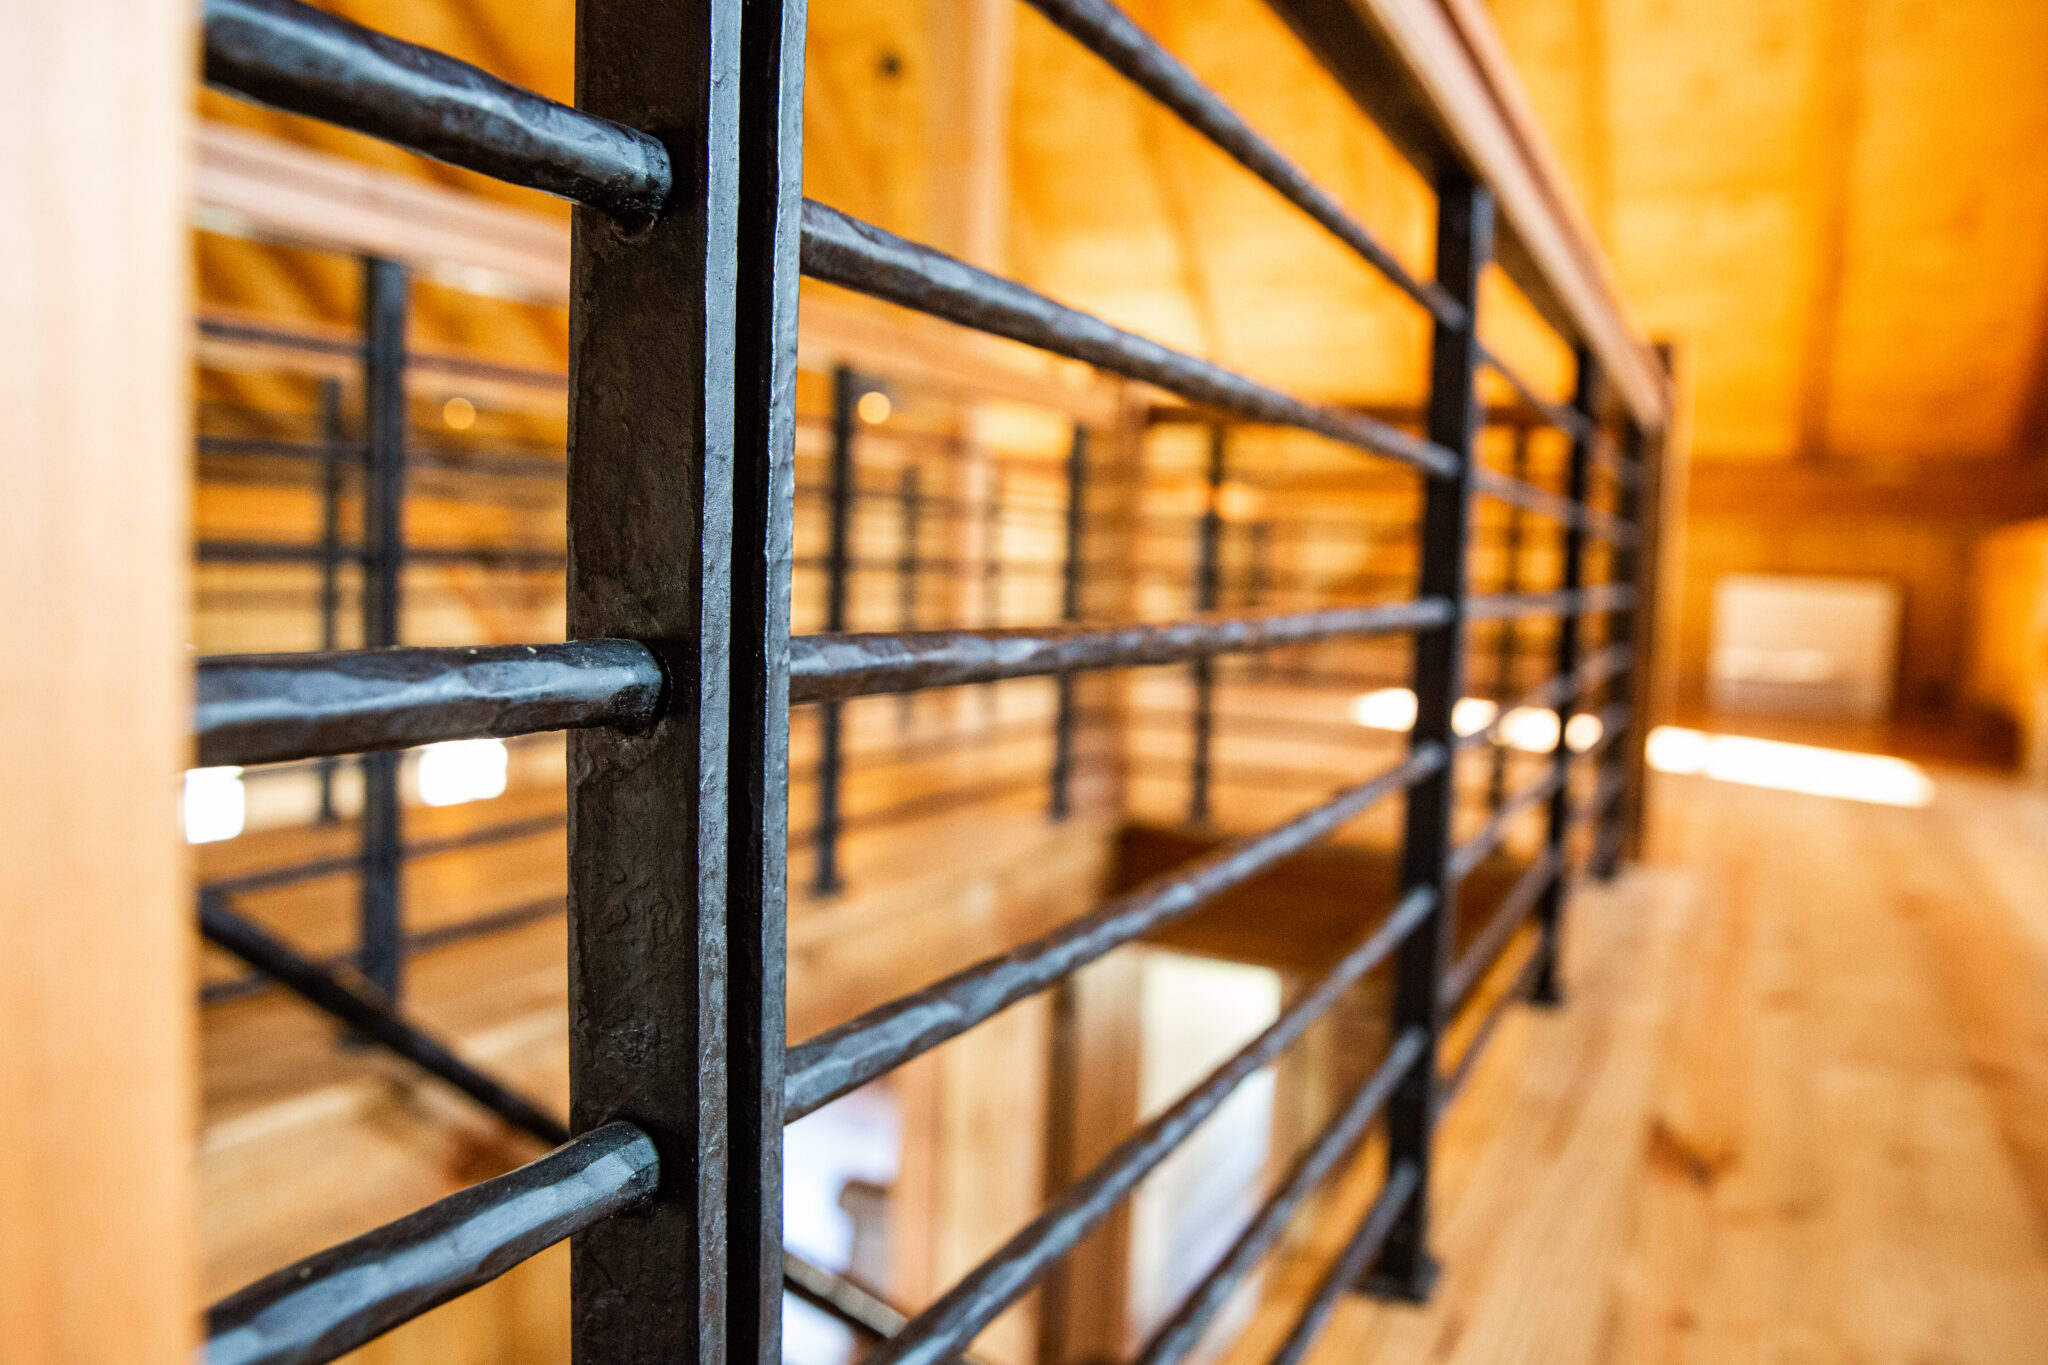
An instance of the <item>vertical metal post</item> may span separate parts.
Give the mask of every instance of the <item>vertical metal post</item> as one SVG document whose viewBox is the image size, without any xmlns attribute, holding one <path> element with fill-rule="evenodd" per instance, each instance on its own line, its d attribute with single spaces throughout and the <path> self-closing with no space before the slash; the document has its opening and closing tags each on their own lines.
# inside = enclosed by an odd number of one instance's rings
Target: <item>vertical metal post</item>
<svg viewBox="0 0 2048 1365">
<path fill-rule="evenodd" d="M 741 160 L 735 315 L 736 392 L 732 562 L 728 948 L 729 1181 L 727 1365 L 781 1365 L 784 1085 L 788 783 L 790 583 L 793 542 L 799 260 L 806 0 L 776 0 L 744 6 L 741 66 Z"/>
<path fill-rule="evenodd" d="M 1498 628 L 1494 694 L 1500 706 L 1508 705 L 1517 694 L 1517 674 L 1520 628 L 1517 618 L 1503 619 Z M 1523 509 L 1517 504 L 1508 504 L 1503 548 L 1504 566 L 1501 591 L 1511 594 L 1521 591 L 1521 560 L 1524 528 Z M 1507 746 L 1497 737 L 1492 745 L 1488 795 L 1489 809 L 1498 810 L 1505 798 Z M 1526 423 L 1515 424 L 1511 460 L 1511 476 L 1522 483 L 1527 481 L 1530 429 Z"/>
<path fill-rule="evenodd" d="M 1196 572 L 1196 611 L 1214 612 L 1219 602 L 1221 540 L 1222 536 L 1221 491 L 1225 479 L 1227 459 L 1227 427 L 1221 423 L 1211 425 L 1205 509 L 1198 531 L 1198 560 Z M 1204 825 L 1211 817 L 1210 789 L 1212 765 L 1214 668 L 1212 659 L 1204 658 L 1191 665 L 1194 687 L 1188 821 Z"/>
<path fill-rule="evenodd" d="M 409 295 L 408 271 L 396 261 L 367 256 L 363 261 L 362 301 L 364 422 L 362 633 L 366 649 L 399 644 L 403 558 L 406 404 L 404 367 Z M 394 1002 L 400 995 L 402 940 L 402 818 L 398 794 L 399 754 L 388 752 L 365 755 L 361 761 L 364 781 L 361 839 L 359 967 L 364 977 Z"/>
<path fill-rule="evenodd" d="M 828 537 L 824 631 L 835 632 L 846 630 L 852 508 L 854 497 L 854 437 L 859 381 L 852 369 L 842 365 L 834 370 L 831 434 L 831 462 L 828 487 Z M 843 749 L 841 703 L 827 702 L 818 707 L 819 750 L 816 768 L 816 816 L 813 835 L 814 856 L 813 893 L 824 897 L 842 889 L 837 857 L 840 832 L 840 795 Z"/>
<path fill-rule="evenodd" d="M 1415 636 L 1413 674 L 1417 711 L 1410 746 L 1437 745 L 1449 753 L 1455 743 L 1450 714 L 1463 686 L 1467 560 L 1476 441 L 1482 414 L 1474 382 L 1479 355 L 1476 325 L 1479 275 L 1493 248 L 1494 202 L 1491 192 L 1455 165 L 1438 175 L 1437 282 L 1465 311 L 1464 326 L 1433 325 L 1427 435 L 1461 460 L 1458 475 L 1426 484 L 1420 547 L 1418 594 L 1452 600 L 1451 622 Z M 1430 1165 L 1436 1102 L 1439 993 L 1455 910 L 1455 888 L 1445 876 L 1456 784 L 1450 763 L 1408 792 L 1402 863 L 1403 888 L 1429 887 L 1437 898 L 1429 919 L 1406 939 L 1396 959 L 1393 1031 L 1422 1028 L 1428 1040 L 1423 1057 L 1399 1085 L 1388 1107 L 1389 1170 L 1413 1162 L 1420 1178 L 1416 1192 L 1395 1225 L 1364 1288 L 1376 1294 L 1418 1301 L 1428 1297 L 1438 1269 L 1428 1250 Z"/>
<path fill-rule="evenodd" d="M 1643 741 L 1649 724 L 1652 697 L 1649 689 L 1654 590 L 1656 472 L 1643 457 L 1658 448 L 1635 423 L 1629 422 L 1624 454 L 1637 471 L 1635 480 L 1621 482 L 1618 513 L 1639 531 L 1636 543 L 1613 548 L 1611 578 L 1636 586 L 1638 597 L 1633 609 L 1615 614 L 1611 641 L 1634 651 L 1628 671 L 1610 686 L 1610 696 L 1627 696 L 1632 708 L 1623 735 L 1613 738 L 1605 752 L 1598 775 L 1602 784 L 1619 776 L 1628 786 L 1608 809 L 1596 828 L 1594 875 L 1611 879 L 1626 844 L 1633 855 L 1633 842 L 1639 839 L 1643 805 Z"/>
<path fill-rule="evenodd" d="M 319 408 L 320 435 L 321 541 L 321 583 L 319 597 L 321 650 L 331 651 L 339 647 L 340 510 L 346 437 L 340 380 L 330 377 L 321 380 Z M 319 793 L 318 822 L 329 824 L 337 818 L 334 803 L 334 777 L 339 760 L 325 757 L 318 765 Z"/>
<path fill-rule="evenodd" d="M 643 730 L 587 729 L 570 734 L 568 911 L 571 1126 L 578 1131 L 626 1118 L 651 1134 L 660 1156 L 660 1188 L 645 1207 L 577 1234 L 571 1252 L 573 1354 L 587 1365 L 724 1361 L 734 1332 L 757 1338 L 760 1325 L 730 1322 L 729 1237 L 759 1237 L 730 1226 L 729 1166 L 738 1142 L 763 1163 L 760 1084 L 774 1058 L 755 1055 L 736 1095 L 729 1093 L 732 1013 L 762 1010 L 770 926 L 734 923 L 772 911 L 766 865 L 733 869 L 734 838 L 761 839 L 753 811 L 743 832 L 730 822 L 733 784 L 774 781 L 762 747 L 730 764 L 733 733 L 760 731 L 773 704 L 773 660 L 759 657 L 770 629 L 760 618 L 779 546 L 750 527 L 748 573 L 734 575 L 736 472 L 762 453 L 735 454 L 735 396 L 742 339 L 755 385 L 768 341 L 758 315 L 739 328 L 740 242 L 764 225 L 740 220 L 742 0 L 578 0 L 575 46 L 579 107 L 659 134 L 670 153 L 674 186 L 658 220 L 630 232 L 587 207 L 573 212 L 570 315 L 567 622 L 570 638 L 623 637 L 644 641 L 663 661 L 669 682 L 662 719 Z M 771 692 L 743 699 L 745 718 L 735 721 L 735 674 Z M 735 587 L 746 600 L 747 636 L 735 649 Z M 785 243 L 778 225 L 773 243 L 779 291 Z M 777 339 L 773 383 L 787 379 Z M 786 474 L 751 470 L 775 489 Z M 759 1170 L 739 1178 L 756 1195 Z M 752 1252 L 741 1275 L 759 1277 Z"/>
<path fill-rule="evenodd" d="M 1554 1006 L 1562 1002 L 1560 967 L 1562 919 L 1571 879 L 1566 875 L 1564 859 L 1572 812 L 1570 785 L 1571 751 L 1566 739 L 1567 726 L 1579 703 L 1578 689 L 1568 684 L 1556 707 L 1557 733 L 1552 759 L 1557 787 L 1550 797 L 1546 843 L 1555 870 L 1537 905 L 1541 961 L 1531 995 L 1535 1003 Z M 1567 472 L 1566 494 L 1579 509 L 1586 503 L 1592 443 L 1594 439 L 1600 379 L 1597 362 L 1583 345 L 1577 349 L 1574 409 L 1589 420 L 1572 441 Z M 1579 665 L 1583 614 L 1569 609 L 1558 618 L 1555 664 L 1558 677 L 1572 679 Z M 1560 586 L 1569 593 L 1579 590 L 1584 582 L 1585 533 L 1576 520 L 1564 530 Z"/>
<path fill-rule="evenodd" d="M 1002 530 L 1004 511 L 1004 478 L 1000 458 L 979 438 L 976 447 L 977 458 L 982 461 L 987 480 L 985 500 L 983 506 L 981 624 L 993 628 L 1001 626 Z M 985 725 L 993 725 L 999 713 L 998 685 L 989 682 L 978 689 Z"/>
<path fill-rule="evenodd" d="M 1070 623 L 1080 619 L 1088 444 L 1088 429 L 1076 422 L 1072 433 L 1065 471 L 1066 493 L 1064 557 L 1062 567 L 1061 619 Z M 1071 673 L 1057 676 L 1057 708 L 1054 739 L 1054 756 L 1050 782 L 1050 816 L 1056 820 L 1065 820 L 1071 812 L 1071 787 L 1075 708 L 1075 684 Z"/>
<path fill-rule="evenodd" d="M 914 462 L 902 468 L 899 487 L 900 545 L 897 563 L 898 585 L 898 627 L 904 631 L 915 629 L 918 623 L 921 521 L 923 505 L 920 468 Z"/>
<path fill-rule="evenodd" d="M 1247 525 L 1245 608 L 1255 613 L 1267 604 L 1269 594 L 1272 590 L 1272 544 L 1273 522 L 1267 518 Z M 1251 656 L 1246 665 L 1251 676 L 1264 681 L 1272 675 L 1273 665 L 1270 652 L 1262 651 Z"/>
</svg>

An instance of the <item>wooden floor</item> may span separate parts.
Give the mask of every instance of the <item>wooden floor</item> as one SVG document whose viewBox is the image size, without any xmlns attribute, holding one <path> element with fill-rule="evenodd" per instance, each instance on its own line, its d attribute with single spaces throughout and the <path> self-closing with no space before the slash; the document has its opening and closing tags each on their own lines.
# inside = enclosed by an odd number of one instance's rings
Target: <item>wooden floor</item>
<svg viewBox="0 0 2048 1365">
<path fill-rule="evenodd" d="M 1516 1012 L 1447 1121 L 1437 1182 L 1442 1282 L 1423 1309 L 1348 1299 L 1311 1358 L 1315 1362 L 1558 1362 L 1901 1362 L 2048 1362 L 2048 796 L 1984 774 L 1936 771 L 1940 794 L 1930 809 L 1905 810 L 1750 789 L 1696 778 L 1656 778 L 1649 865 L 1576 901 L 1569 947 L 1571 1002 L 1559 1013 Z M 1266 1309 L 1226 1359 L 1263 1363 L 1308 1284 L 1308 1272 L 1281 1271 Z M 1377 1180 L 1366 1171 L 1342 1214 L 1316 1233 L 1300 1262 L 1323 1261 Z"/>
</svg>

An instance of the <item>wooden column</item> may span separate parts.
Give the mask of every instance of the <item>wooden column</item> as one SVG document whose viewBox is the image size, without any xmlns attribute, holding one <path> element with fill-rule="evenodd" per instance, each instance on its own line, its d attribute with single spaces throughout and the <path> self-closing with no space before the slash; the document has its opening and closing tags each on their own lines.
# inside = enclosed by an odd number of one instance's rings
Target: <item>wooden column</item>
<svg viewBox="0 0 2048 1365">
<path fill-rule="evenodd" d="M 188 237 L 186 232 L 194 10 L 166 0 L 75 0 L 0 9 L 1 171 L 10 194 L 0 227 L 7 265 L 0 291 L 0 391 L 9 431 L 0 445 L 0 604 L 12 657 L 0 676 L 8 781 L 0 798 L 0 1224 L 0 1355 L 10 1362 L 188 1363 L 197 1337 L 191 1204 L 194 946 L 175 799 L 187 757 Z"/>
</svg>

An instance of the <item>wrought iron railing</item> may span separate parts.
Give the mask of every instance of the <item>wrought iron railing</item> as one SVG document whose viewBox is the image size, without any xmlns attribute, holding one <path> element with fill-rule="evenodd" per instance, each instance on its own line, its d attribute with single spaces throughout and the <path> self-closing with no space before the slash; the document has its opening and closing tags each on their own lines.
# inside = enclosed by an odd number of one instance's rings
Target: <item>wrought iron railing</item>
<svg viewBox="0 0 2048 1365">
<path fill-rule="evenodd" d="M 1443 1075 L 1439 1035 L 1521 923 L 1534 916 L 1541 944 L 1478 1032 L 1522 993 L 1557 999 L 1557 950 L 1577 824 L 1593 822 L 1591 866 L 1607 870 L 1628 833 L 1636 622 L 1654 431 L 1637 415 L 1611 435 L 1593 350 L 1581 344 L 1573 401 L 1548 401 L 1479 341 L 1478 288 L 1495 240 L 1495 195 L 1456 158 L 1436 157 L 1436 279 L 1418 280 L 1358 220 L 1106 0 L 1031 0 L 1037 9 L 1321 225 L 1426 312 L 1434 332 L 1424 430 L 1306 399 L 1111 325 L 1014 282 L 800 197 L 804 5 L 581 0 L 577 30 L 580 109 L 288 0 L 206 0 L 206 76 L 213 85 L 576 202 L 571 313 L 568 643 L 464 649 L 394 648 L 206 659 L 199 666 L 199 761 L 238 765 L 394 750 L 431 741 L 569 729 L 570 1121 L 565 1125 L 456 1057 L 375 994 L 302 957 L 212 895 L 200 907 L 208 938 L 558 1149 L 537 1161 L 259 1281 L 211 1310 L 207 1356 L 215 1362 L 325 1361 L 572 1236 L 574 1349 L 584 1361 L 776 1359 L 782 1284 L 868 1328 L 871 1365 L 933 1365 L 962 1354 L 1236 1090 L 1383 963 L 1393 966 L 1392 1044 L 1214 1267 L 1139 1352 L 1145 1365 L 1181 1360 L 1306 1201 L 1383 1121 L 1388 1155 L 1383 1187 L 1275 1359 L 1298 1359 L 1345 1290 L 1427 1294 L 1431 1134 L 1478 1048 Z M 1406 602 L 1105 625 L 1068 618 L 1052 628 L 789 635 L 795 347 L 799 273 L 1158 387 L 1218 419 L 1294 427 L 1418 472 L 1423 484 L 1416 595 Z M 1415 715 L 1406 758 L 1264 832 L 1233 841 L 1031 942 L 787 1049 L 783 1013 L 789 706 L 1013 678 L 1059 678 L 1067 716 L 1073 675 L 1392 634 L 1412 638 Z M 1398 896 L 1266 1030 L 1121 1144 L 935 1303 L 907 1321 L 781 1252 L 781 1127 L 1201 907 L 1396 795 L 1406 800 Z M 1468 735 L 1454 728 L 1470 622 L 1556 618 L 1554 674 L 1523 701 L 1556 712 L 1559 734 L 1541 777 L 1509 794 L 1474 836 L 1452 844 L 1455 757 L 1496 737 L 1503 717 Z M 1471 594 L 1467 555 L 1480 496 L 1563 526 L 1563 576 L 1556 590 Z M 1479 463 L 1480 370 L 1491 368 L 1570 443 L 1564 489 L 1554 491 Z M 1456 961 L 1450 951 L 1458 886 L 1521 816 L 1546 811 L 1545 845 Z M 1606 692 L 1603 740 L 1578 756 L 1564 735 L 1580 699 Z M 367 447 L 396 445 L 397 395 L 370 391 Z M 365 341 L 372 355 L 400 346 L 388 307 Z M 1584 581 L 1594 539 L 1610 545 L 1611 582 Z M 1574 763 L 1599 765 L 1592 801 L 1572 802 Z M 1612 619 L 1603 648 L 1582 649 L 1582 620 Z M 385 543 L 373 476 L 366 556 Z M 1613 510 L 1588 495 L 1597 469 L 1620 491 Z M 1299 27 L 1315 6 L 1281 6 Z"/>
</svg>

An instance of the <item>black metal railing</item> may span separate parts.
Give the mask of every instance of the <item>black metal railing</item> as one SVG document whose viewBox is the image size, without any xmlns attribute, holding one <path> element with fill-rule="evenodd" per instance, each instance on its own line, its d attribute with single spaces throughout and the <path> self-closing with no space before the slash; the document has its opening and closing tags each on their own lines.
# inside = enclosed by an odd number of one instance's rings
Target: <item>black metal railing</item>
<svg viewBox="0 0 2048 1365">
<path fill-rule="evenodd" d="M 1309 215 L 1427 312 L 1433 329 L 1425 432 L 1281 391 L 800 196 L 803 5 L 582 0 L 577 26 L 580 109 L 288 0 L 206 0 L 206 75 L 218 87 L 384 139 L 581 205 L 575 221 L 569 400 L 569 643 L 468 650 L 402 648 L 203 660 L 198 727 L 202 763 L 282 761 L 570 728 L 571 1115 L 566 1126 L 469 1067 L 393 1007 L 290 951 L 215 899 L 202 906 L 208 937 L 537 1136 L 568 1144 L 523 1168 L 260 1281 L 216 1307 L 209 1323 L 209 1359 L 254 1363 L 326 1360 L 572 1235 L 574 1347 L 580 1360 L 779 1359 L 781 1126 L 1213 899 L 1398 793 L 1406 805 L 1398 895 L 1279 1020 L 1053 1198 L 1045 1211 L 932 1305 L 907 1321 L 869 1313 L 870 1360 L 937 1365 L 965 1350 L 1252 1074 L 1268 1066 L 1365 974 L 1391 964 L 1392 1046 L 1225 1256 L 1142 1350 L 1149 1365 L 1182 1357 L 1292 1216 L 1382 1121 L 1388 1173 L 1377 1197 L 1275 1358 L 1295 1360 L 1346 1290 L 1428 1293 L 1431 1134 L 1479 1050 L 1469 1046 L 1448 1076 L 1438 1052 L 1446 1018 L 1533 917 L 1537 944 L 1477 1033 L 1529 991 L 1557 996 L 1572 832 L 1594 824 L 1592 866 L 1608 867 L 1625 834 L 1632 713 L 1611 701 L 1602 742 L 1576 761 L 1565 733 L 1581 701 L 1637 674 L 1643 494 L 1654 436 L 1638 420 L 1609 434 L 1599 374 L 1589 351 L 1569 405 L 1544 398 L 1479 341 L 1479 278 L 1492 256 L 1494 195 L 1452 158 L 1432 166 L 1438 203 L 1435 280 L 1413 278 L 1360 222 L 1106 0 L 1031 0 L 1034 6 Z M 1209 418 L 1304 430 L 1413 471 L 1423 482 L 1417 591 L 1414 599 L 1303 612 L 1205 614 L 1179 623 L 789 635 L 798 272 L 1178 394 Z M 1035 676 L 1206 661 L 1314 641 L 1412 637 L 1415 716 L 1404 761 L 1263 833 L 1240 839 L 1058 930 L 785 1051 L 783 989 L 789 705 Z M 1540 616 L 1557 620 L 1554 676 L 1528 694 L 1558 723 L 1546 771 L 1454 844 L 1455 758 L 1500 727 L 1459 736 L 1471 625 Z M 1561 586 L 1478 596 L 1468 590 L 1475 500 L 1485 497 L 1557 522 L 1565 530 Z M 1573 444 L 1561 492 L 1483 467 L 1483 366 Z M 1525 813 L 1548 812 L 1544 849 L 1453 964 L 1459 882 Z M 395 441 L 395 392 L 371 390 L 366 408 L 366 564 L 391 553 L 378 444 Z M 370 308 L 366 352 L 397 354 L 394 307 Z M 1607 644 L 1582 649 L 1581 618 L 1616 618 Z M 1622 491 L 1617 511 L 1589 497 L 1595 466 Z M 1598 765 L 1592 800 L 1574 803 L 1575 761 Z M 1585 581 L 1594 540 L 1618 579 Z M 811 1302 L 832 1301 L 831 1281 L 797 1277 Z"/>
</svg>

